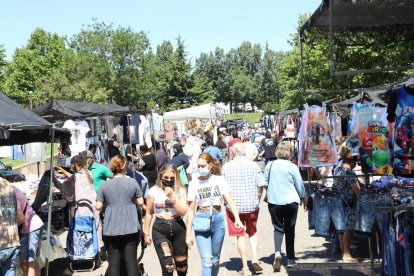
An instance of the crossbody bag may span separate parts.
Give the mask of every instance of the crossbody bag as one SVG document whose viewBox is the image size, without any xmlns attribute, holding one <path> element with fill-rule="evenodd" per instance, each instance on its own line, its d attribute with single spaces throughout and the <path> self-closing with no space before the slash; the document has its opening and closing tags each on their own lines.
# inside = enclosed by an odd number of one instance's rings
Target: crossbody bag
<svg viewBox="0 0 414 276">
<path fill-rule="evenodd" d="M 193 220 L 192 224 L 194 231 L 202 232 L 206 232 L 210 231 L 211 225 L 211 220 L 213 212 L 212 213 L 213 208 L 214 198 L 214 190 L 212 185 L 211 190 L 210 197 L 210 201 L 209 216 L 207 217 L 200 217 L 196 216 Z"/>
</svg>

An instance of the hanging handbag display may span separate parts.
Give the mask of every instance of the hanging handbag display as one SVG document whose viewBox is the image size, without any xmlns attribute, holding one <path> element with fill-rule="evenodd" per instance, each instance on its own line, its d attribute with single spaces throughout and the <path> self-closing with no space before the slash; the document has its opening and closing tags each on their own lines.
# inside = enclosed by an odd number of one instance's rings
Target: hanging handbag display
<svg viewBox="0 0 414 276">
<path fill-rule="evenodd" d="M 214 200 L 214 194 L 213 185 L 211 188 L 210 199 L 209 217 L 200 217 L 196 216 L 193 220 L 192 224 L 194 231 L 202 232 L 206 232 L 210 231 L 211 225 L 212 212 Z"/>
<path fill-rule="evenodd" d="M 292 117 L 289 115 L 288 114 L 287 119 L 285 133 L 286 137 L 289 138 L 294 138 L 296 137 L 295 128 L 294 122 Z"/>
</svg>

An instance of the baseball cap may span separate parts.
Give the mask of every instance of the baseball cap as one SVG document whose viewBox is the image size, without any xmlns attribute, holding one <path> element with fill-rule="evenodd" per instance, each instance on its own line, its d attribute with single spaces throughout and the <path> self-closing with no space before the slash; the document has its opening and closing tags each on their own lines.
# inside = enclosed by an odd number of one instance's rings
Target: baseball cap
<svg viewBox="0 0 414 276">
<path fill-rule="evenodd" d="M 87 150 L 86 154 L 86 158 L 93 158 L 94 156 L 94 154 L 89 150 Z"/>
</svg>

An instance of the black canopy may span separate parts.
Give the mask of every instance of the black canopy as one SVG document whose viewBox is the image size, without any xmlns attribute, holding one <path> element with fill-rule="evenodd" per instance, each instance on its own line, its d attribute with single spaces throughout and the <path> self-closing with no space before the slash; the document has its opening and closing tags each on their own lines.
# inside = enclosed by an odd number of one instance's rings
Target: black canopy
<svg viewBox="0 0 414 276">
<path fill-rule="evenodd" d="M 327 30 L 329 26 L 329 6 L 332 2 L 332 28 L 336 30 L 377 30 L 394 32 L 408 31 L 412 35 L 414 23 L 414 0 L 358 0 L 354 1 L 348 0 L 323 0 L 321 5 L 301 28 L 301 32 L 313 29 L 323 29 Z"/>
<path fill-rule="evenodd" d="M 32 142 L 49 142 L 51 138 L 51 129 L 54 126 L 44 119 L 38 116 L 29 110 L 25 109 L 2 93 L 0 93 L 0 109 L 2 113 L 0 117 L 0 146 L 11 145 L 24 144 Z M 56 130 L 56 137 L 70 136 L 70 134 L 62 130 Z"/>
<path fill-rule="evenodd" d="M 47 120 L 53 122 L 59 120 L 65 120 L 75 118 L 84 118 L 98 116 L 118 116 L 126 114 L 130 112 L 129 108 L 120 106 L 115 104 L 101 104 L 82 102 L 77 102 L 62 100 L 53 100 L 39 107 L 33 109 L 32 111 L 40 116 L 44 117 Z"/>
<path fill-rule="evenodd" d="M 334 104 L 334 109 L 335 107 L 336 111 L 340 112 L 343 118 L 347 117 L 350 115 L 351 111 L 351 107 L 353 102 L 361 102 L 362 98 L 364 103 L 376 104 L 379 105 L 383 106 L 387 106 L 389 100 L 393 94 L 393 90 L 378 90 L 374 91 L 364 92 L 367 96 L 359 95 L 354 97 L 350 99 L 348 99 L 339 103 Z"/>
</svg>

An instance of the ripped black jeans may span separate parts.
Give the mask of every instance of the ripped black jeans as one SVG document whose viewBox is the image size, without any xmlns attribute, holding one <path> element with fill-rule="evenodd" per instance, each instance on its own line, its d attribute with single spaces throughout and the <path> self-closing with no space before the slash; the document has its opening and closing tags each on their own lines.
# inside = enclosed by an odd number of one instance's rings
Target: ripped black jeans
<svg viewBox="0 0 414 276">
<path fill-rule="evenodd" d="M 186 227 L 184 222 L 181 218 L 165 220 L 165 219 L 156 218 L 152 228 L 152 235 L 153 243 L 159 259 L 162 270 L 162 275 L 167 276 L 173 275 L 173 270 L 168 271 L 166 266 L 173 266 L 175 262 L 176 271 L 179 276 L 187 274 L 187 257 L 188 251 L 185 238 L 186 236 Z"/>
</svg>

